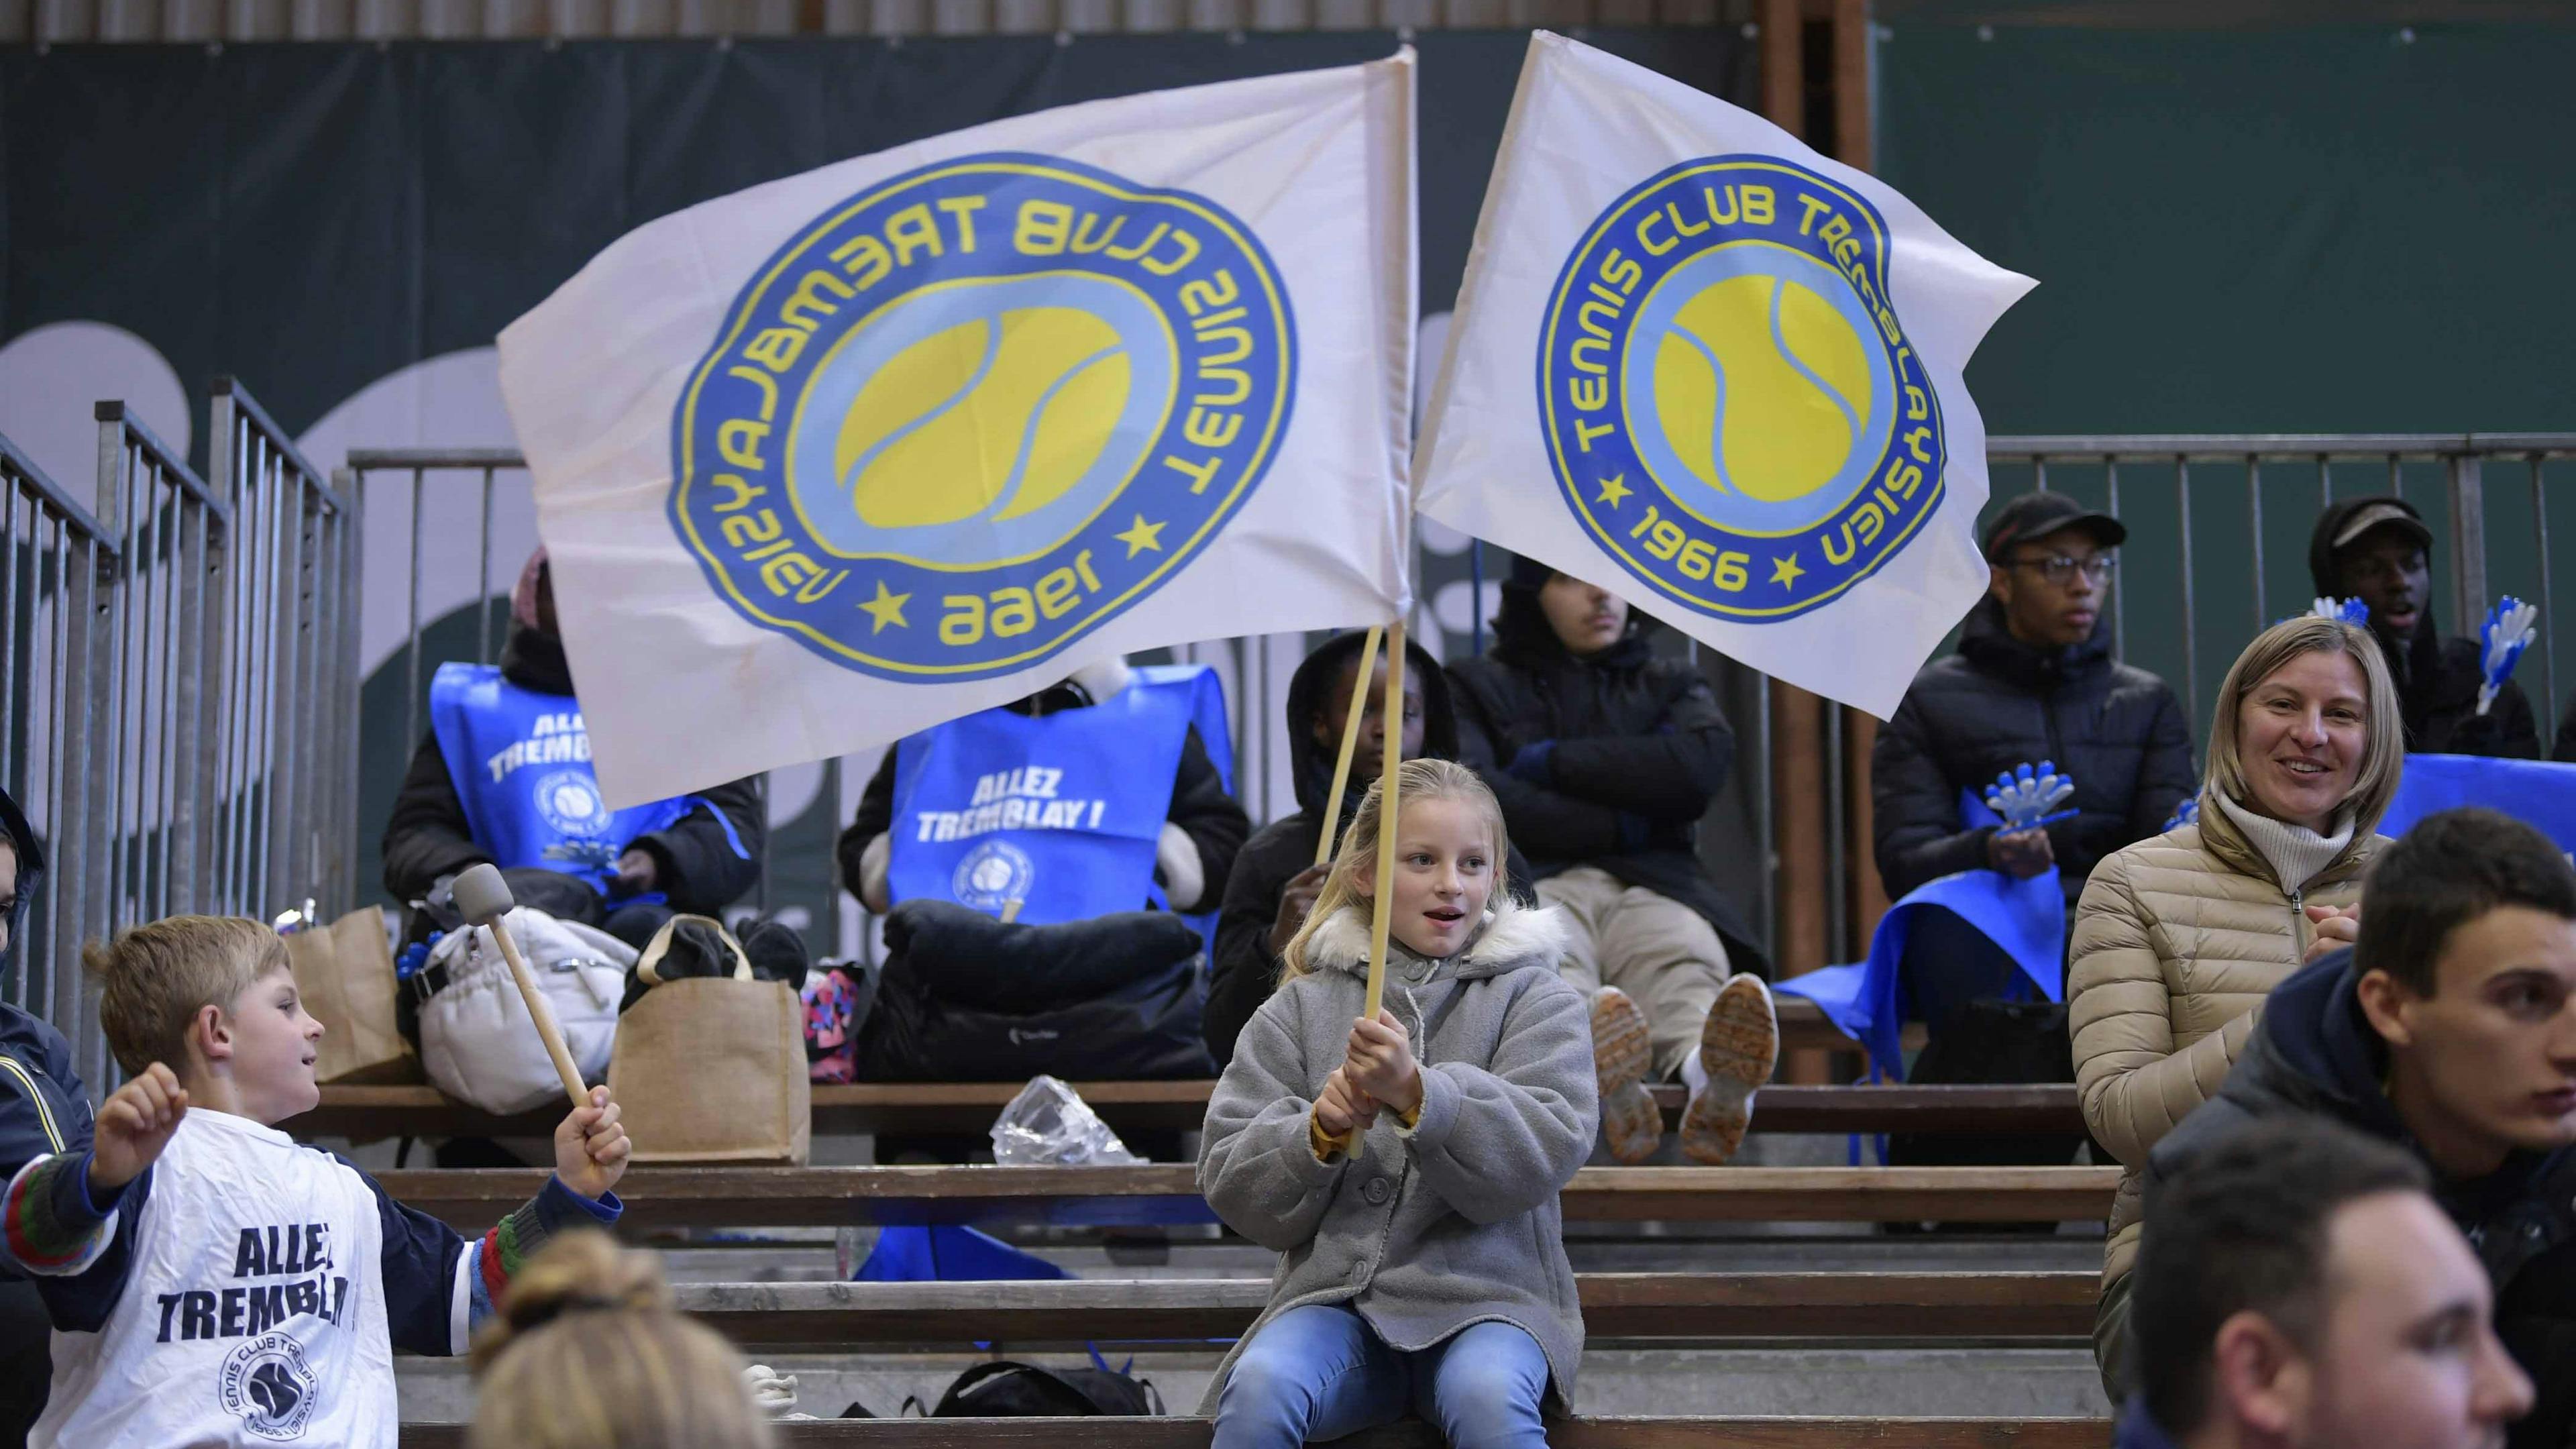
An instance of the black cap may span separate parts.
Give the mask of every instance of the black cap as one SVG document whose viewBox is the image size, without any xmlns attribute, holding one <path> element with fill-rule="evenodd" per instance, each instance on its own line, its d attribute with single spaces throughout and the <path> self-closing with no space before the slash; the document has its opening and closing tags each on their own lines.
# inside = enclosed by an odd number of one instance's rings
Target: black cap
<svg viewBox="0 0 2576 1449">
<path fill-rule="evenodd" d="M 2071 527 L 2085 528 L 2102 547 L 2116 547 L 2126 540 L 2126 527 L 2110 515 L 2087 510 L 2074 497 L 2052 492 L 2037 492 L 2010 499 L 1987 523 L 1983 537 L 1983 550 L 1990 563 L 1995 562 L 2013 545 L 2046 536 Z"/>
</svg>

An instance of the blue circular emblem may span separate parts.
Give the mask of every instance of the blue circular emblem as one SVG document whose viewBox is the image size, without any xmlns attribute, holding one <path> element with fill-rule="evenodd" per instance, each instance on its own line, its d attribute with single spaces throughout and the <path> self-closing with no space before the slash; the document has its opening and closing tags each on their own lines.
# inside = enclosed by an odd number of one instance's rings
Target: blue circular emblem
<svg viewBox="0 0 2576 1449">
<path fill-rule="evenodd" d="M 792 636 L 833 662 L 885 679 L 947 682 L 1018 671 L 1048 657 L 1142 598 L 1196 555 L 1257 487 L 1289 422 L 1295 372 L 1293 318 L 1276 269 L 1250 230 L 1212 202 L 1053 157 L 995 153 L 944 161 L 880 183 L 812 221 L 746 283 L 685 389 L 674 419 L 671 523 L 719 593 L 749 620 Z"/>
<path fill-rule="evenodd" d="M 1564 265 L 1544 314 L 1537 382 L 1551 464 L 1567 503 L 1590 536 L 1658 594 L 1705 614 L 1747 623 L 1788 619 L 1828 602 L 1898 552 L 1941 501 L 1946 453 L 1938 395 L 1888 301 L 1889 231 L 1869 202 L 1816 172 L 1769 156 L 1725 156 L 1680 163 L 1627 192 L 1598 218 Z"/>
<path fill-rule="evenodd" d="M 561 836 L 583 837 L 598 835 L 608 827 L 611 816 L 599 794 L 594 778 L 588 770 L 558 770 L 548 774 L 538 781 L 534 793 L 536 807 L 544 821 Z"/>
<path fill-rule="evenodd" d="M 1006 841 L 995 839 L 980 843 L 958 864 L 952 879 L 952 895 L 957 902 L 974 910 L 998 913 L 1013 901 L 1026 903 L 1036 875 L 1035 863 L 1026 852 Z"/>
</svg>

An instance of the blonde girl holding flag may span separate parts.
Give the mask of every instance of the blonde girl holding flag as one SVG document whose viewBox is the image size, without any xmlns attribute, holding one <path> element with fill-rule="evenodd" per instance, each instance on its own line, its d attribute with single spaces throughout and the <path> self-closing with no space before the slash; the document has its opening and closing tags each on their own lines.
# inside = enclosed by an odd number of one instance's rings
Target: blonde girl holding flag
<svg viewBox="0 0 2576 1449">
<path fill-rule="evenodd" d="M 1583 1335 L 1573 1275 L 1562 1246 L 1558 1194 L 1588 1154 L 1598 1123 L 1587 1002 L 1556 973 L 1566 934 L 1556 911 L 1516 907 L 1505 888 L 1506 831 L 1494 796 L 1469 768 L 1422 758 L 1386 771 L 1363 799 L 1316 906 L 1286 952 L 1280 986 L 1248 1024 L 1210 1103 L 1198 1173 L 1201 1192 L 1228 1226 L 1285 1255 L 1269 1307 L 1223 1365 L 1211 1393 L 1216 1449 L 1291 1449 L 1420 1412 L 1458 1449 L 1544 1449 L 1541 1406 L 1569 1407 Z M 1380 828 L 1388 779 L 1398 798 L 1391 835 Z M 1382 983 L 1385 1001 L 1373 1017 L 1364 1008 Z"/>
</svg>

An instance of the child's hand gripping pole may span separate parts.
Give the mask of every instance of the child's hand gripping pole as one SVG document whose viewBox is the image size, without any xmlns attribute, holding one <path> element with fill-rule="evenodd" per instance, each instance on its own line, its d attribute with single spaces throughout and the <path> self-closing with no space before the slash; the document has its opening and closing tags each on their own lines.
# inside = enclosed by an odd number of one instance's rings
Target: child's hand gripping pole
<svg viewBox="0 0 2576 1449">
<path fill-rule="evenodd" d="M 1375 1020 L 1381 1008 L 1388 955 L 1399 802 L 1398 778 L 1402 761 L 1402 730 L 1405 664 L 1404 625 L 1400 618 L 1388 628 L 1388 658 L 1384 744 L 1380 780 L 1381 797 L 1372 903 L 1371 943 L 1362 1020 Z M 1355 1129 L 1338 1140 L 1338 1149 L 1347 1155 L 1355 1150 L 1359 1134 Z M 1361 676 L 1364 685 L 1370 674 L 1365 667 Z"/>
<path fill-rule="evenodd" d="M 482 862 L 456 876 L 451 888 L 455 906 L 470 924 L 488 926 L 507 963 L 530 1014 L 576 1110 L 592 1105 L 579 1071 L 565 1043 L 550 1008 L 514 942 L 503 918 L 516 905 L 511 891 L 497 867 Z"/>
<path fill-rule="evenodd" d="M 1330 793 L 1325 804 L 1326 814 L 1319 834 L 1314 865 L 1328 865 L 1338 852 L 1340 815 L 1361 730 L 1368 687 L 1373 675 L 1384 626 L 1371 626 L 1366 632 L 1339 750 Z M 1401 720 L 1400 714 L 1390 718 Z"/>
</svg>

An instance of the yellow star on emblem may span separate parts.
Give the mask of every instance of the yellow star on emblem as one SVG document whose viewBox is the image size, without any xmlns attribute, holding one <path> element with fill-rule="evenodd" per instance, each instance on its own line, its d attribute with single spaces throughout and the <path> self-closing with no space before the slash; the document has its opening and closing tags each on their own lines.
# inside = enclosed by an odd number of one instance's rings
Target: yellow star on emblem
<svg viewBox="0 0 2576 1449">
<path fill-rule="evenodd" d="M 1796 562 L 1794 552 L 1776 559 L 1774 563 L 1771 582 L 1786 587 L 1792 586 L 1804 571 Z"/>
<path fill-rule="evenodd" d="M 1159 539 L 1160 531 L 1167 525 L 1163 523 L 1149 523 L 1138 513 L 1130 530 L 1112 536 L 1128 546 L 1128 557 L 1132 559 L 1144 551 L 1164 551 Z"/>
<path fill-rule="evenodd" d="M 873 617 L 872 635 L 881 631 L 890 624 L 897 627 L 908 627 L 902 609 L 912 596 L 908 593 L 892 593 L 881 578 L 876 584 L 876 594 L 873 599 L 862 602 L 861 607 Z"/>
<path fill-rule="evenodd" d="M 1600 491 L 1598 501 L 1615 510 L 1632 492 L 1617 475 L 1613 475 L 1600 480 Z"/>
</svg>

